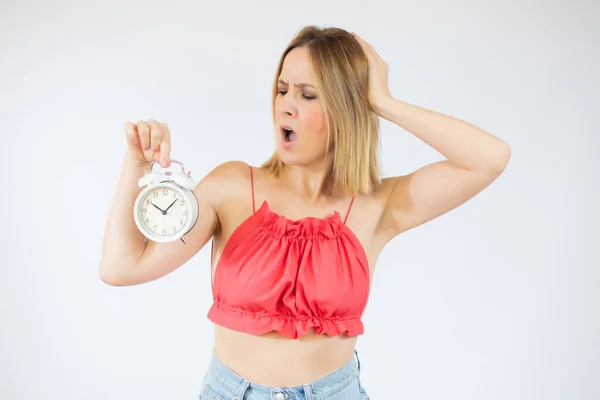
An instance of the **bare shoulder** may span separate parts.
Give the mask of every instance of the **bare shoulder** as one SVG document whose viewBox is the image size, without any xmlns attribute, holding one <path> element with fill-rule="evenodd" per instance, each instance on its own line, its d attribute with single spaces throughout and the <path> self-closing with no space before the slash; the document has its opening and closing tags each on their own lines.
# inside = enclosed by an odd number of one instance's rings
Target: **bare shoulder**
<svg viewBox="0 0 600 400">
<path fill-rule="evenodd" d="M 249 174 L 250 166 L 246 162 L 234 160 L 235 161 L 227 161 L 220 164 L 215 167 L 206 177 L 213 180 L 227 178 L 225 179 L 234 178 L 248 178 Z"/>
<path fill-rule="evenodd" d="M 381 217 L 381 215 L 384 211 L 390 196 L 394 189 L 398 177 L 394 177 L 390 178 L 386 178 L 382 179 L 378 187 L 370 193 L 366 195 L 359 196 L 357 199 L 359 199 L 368 207 L 378 211 L 378 217 Z"/>
<path fill-rule="evenodd" d="M 400 177 L 389 177 L 381 180 L 380 184 L 370 195 L 372 201 L 385 205 L 392 191 L 396 181 Z"/>
<path fill-rule="evenodd" d="M 390 215 L 391 212 L 397 212 L 402 209 L 391 210 L 388 206 L 391 197 L 397 190 L 397 186 L 402 184 L 409 178 L 406 176 L 394 176 L 382 179 L 380 186 L 370 195 L 370 200 L 373 205 L 377 207 L 378 213 L 377 225 L 374 230 L 374 236 L 376 241 L 383 247 L 394 235 L 394 227 L 390 222 L 400 217 Z"/>
<path fill-rule="evenodd" d="M 227 161 L 218 165 L 214 168 L 200 181 L 195 190 L 195 193 L 199 200 L 209 203 L 216 207 L 228 198 L 235 197 L 242 192 L 247 193 L 250 182 L 250 166 L 246 162 L 240 161 Z"/>
<path fill-rule="evenodd" d="M 384 178 L 381 185 L 378 189 L 378 199 L 381 203 L 383 208 L 387 208 L 391 196 L 399 191 L 398 187 L 405 187 L 408 183 L 410 179 L 410 175 L 399 175 L 401 176 L 396 176 Z M 404 205 L 408 206 L 408 203 Z"/>
<path fill-rule="evenodd" d="M 355 197 L 351 211 L 349 215 L 349 220 L 365 228 L 370 237 L 375 235 L 385 210 L 386 204 L 394 185 L 393 179 L 383 179 L 378 186 L 371 192 L 366 194 L 361 194 Z"/>
<path fill-rule="evenodd" d="M 350 213 L 350 217 L 354 219 L 360 219 L 360 225 L 368 225 L 372 226 L 371 231 L 374 231 L 384 212 L 388 200 L 394 185 L 394 178 L 387 178 L 381 180 L 380 184 L 370 193 L 357 195 L 354 200 L 352 210 L 355 211 Z"/>
</svg>

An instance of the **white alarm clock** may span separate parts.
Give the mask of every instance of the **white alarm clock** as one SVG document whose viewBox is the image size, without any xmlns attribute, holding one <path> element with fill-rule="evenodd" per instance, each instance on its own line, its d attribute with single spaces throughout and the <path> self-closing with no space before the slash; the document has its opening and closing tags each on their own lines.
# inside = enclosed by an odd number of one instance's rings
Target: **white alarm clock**
<svg viewBox="0 0 600 400">
<path fill-rule="evenodd" d="M 193 191 L 196 185 L 189 172 L 186 174 L 182 162 L 170 160 L 172 164 L 179 164 L 182 172 L 163 171 L 165 172 L 156 171 L 152 169 L 156 161 L 152 162 L 149 169 L 139 181 L 139 187 L 147 186 L 137 196 L 134 206 L 134 219 L 138 228 L 146 238 L 145 241 L 150 240 L 160 243 L 168 243 L 180 239 L 186 244 L 185 236 L 194 226 L 198 217 L 198 203 Z"/>
</svg>

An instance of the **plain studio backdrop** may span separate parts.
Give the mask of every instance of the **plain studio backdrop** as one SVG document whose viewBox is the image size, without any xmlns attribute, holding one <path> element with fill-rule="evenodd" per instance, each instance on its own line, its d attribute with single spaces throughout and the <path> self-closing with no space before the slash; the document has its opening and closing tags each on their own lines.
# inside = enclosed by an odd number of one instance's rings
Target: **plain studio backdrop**
<svg viewBox="0 0 600 400">
<path fill-rule="evenodd" d="M 98 270 L 104 227 L 125 153 L 124 122 L 152 118 L 169 123 L 173 136 L 172 159 L 181 160 L 197 181 L 225 160 L 242 160 L 258 166 L 273 152 L 270 92 L 279 55 L 302 25 L 336 26 L 359 33 L 390 64 L 390 89 L 395 98 L 472 122 L 507 141 L 513 156 L 504 174 L 475 199 L 436 220 L 395 238 L 380 256 L 365 317 L 366 333 L 358 340 L 363 382 L 372 399 L 523 400 L 591 400 L 600 398 L 600 261 L 597 251 L 598 238 L 599 108 L 600 8 L 597 1 L 482 1 L 276 2 L 158 2 L 2 1 L 0 8 L 0 123 L 3 178 L 0 213 L 0 398 L 8 400 L 196 399 L 212 351 L 213 325 L 205 316 L 211 303 L 209 245 L 177 271 L 157 281 L 134 287 L 110 287 L 99 280 Z M 442 156 L 396 125 L 382 120 L 382 162 L 386 176 L 407 173 Z"/>
</svg>

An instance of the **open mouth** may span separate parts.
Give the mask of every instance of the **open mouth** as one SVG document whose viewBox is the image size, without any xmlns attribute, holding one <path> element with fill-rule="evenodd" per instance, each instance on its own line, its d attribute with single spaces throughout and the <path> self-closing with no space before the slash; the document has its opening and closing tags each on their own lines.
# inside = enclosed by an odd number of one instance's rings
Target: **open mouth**
<svg viewBox="0 0 600 400">
<path fill-rule="evenodd" d="M 291 128 L 287 127 L 281 127 L 281 131 L 283 138 L 286 142 L 290 142 L 295 140 L 297 136 L 297 134 Z"/>
</svg>

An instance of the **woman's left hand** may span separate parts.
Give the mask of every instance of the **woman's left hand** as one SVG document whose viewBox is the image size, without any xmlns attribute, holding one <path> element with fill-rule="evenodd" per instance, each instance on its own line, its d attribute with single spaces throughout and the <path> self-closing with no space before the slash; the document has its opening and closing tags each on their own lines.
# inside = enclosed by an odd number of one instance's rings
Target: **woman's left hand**
<svg viewBox="0 0 600 400">
<path fill-rule="evenodd" d="M 368 62 L 369 74 L 368 81 L 368 96 L 370 104 L 374 111 L 377 113 L 379 108 L 392 97 L 388 85 L 388 77 L 389 67 L 387 63 L 380 57 L 372 46 L 366 42 L 356 34 L 352 32 L 353 37 L 358 41 L 366 55 Z"/>
</svg>

